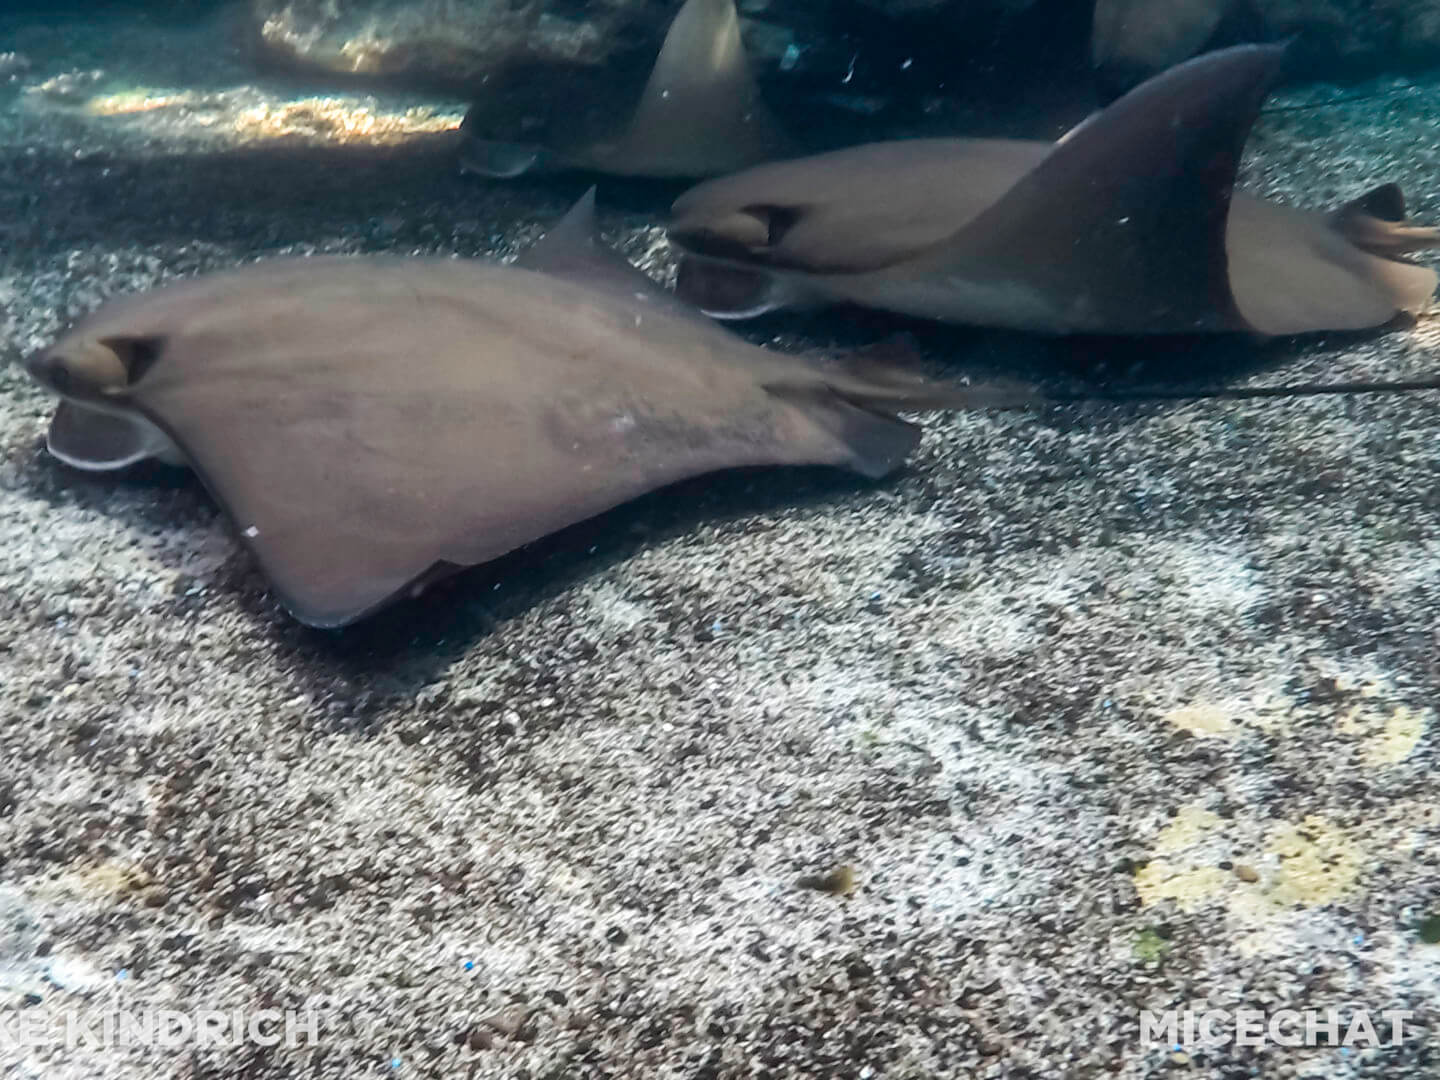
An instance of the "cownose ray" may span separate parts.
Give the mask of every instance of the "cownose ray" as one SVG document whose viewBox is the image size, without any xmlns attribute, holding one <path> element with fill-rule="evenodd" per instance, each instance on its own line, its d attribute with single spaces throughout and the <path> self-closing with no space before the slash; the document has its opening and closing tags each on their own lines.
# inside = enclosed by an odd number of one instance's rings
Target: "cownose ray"
<svg viewBox="0 0 1440 1080">
<path fill-rule="evenodd" d="M 846 302 L 944 321 L 1052 333 L 1148 334 L 1236 331 L 1267 335 L 1370 328 L 1428 308 L 1437 283 L 1435 271 L 1402 259 L 1405 252 L 1440 246 L 1440 230 L 1410 225 L 1398 186 L 1385 184 L 1329 213 L 1300 210 L 1232 190 L 1243 145 L 1282 57 L 1282 47 L 1245 45 L 1206 54 L 1155 76 L 1068 132 L 1058 143 L 984 139 L 928 139 L 875 143 L 808 158 L 774 163 L 696 185 L 675 202 L 668 234 L 685 252 L 678 281 L 681 294 L 716 317 L 747 318 L 780 307 Z"/>
<path fill-rule="evenodd" d="M 1005 404 L 1008 392 L 936 382 L 873 358 L 855 357 L 836 363 L 754 347 L 687 306 L 593 238 L 593 189 L 518 266 L 443 258 L 344 256 L 271 259 L 107 303 L 25 364 L 30 376 L 62 399 L 47 436 L 51 452 L 73 466 L 104 471 L 154 456 L 192 465 L 295 618 L 316 627 L 340 627 L 465 566 L 477 564 L 672 482 L 721 469 L 772 464 L 824 464 L 878 478 L 901 465 L 919 437 L 895 410 Z"/>
<path fill-rule="evenodd" d="M 625 176 L 664 178 L 695 178 L 716 175 L 787 155 L 791 145 L 761 100 L 743 45 L 734 0 L 686 0 L 670 26 L 635 111 L 617 128 L 599 135 L 585 130 L 556 133 L 554 143 L 546 145 L 489 140 L 467 133 L 460 152 L 462 170 L 496 178 L 510 178 L 527 173 L 578 170 Z M 578 109 L 571 116 L 584 118 Z"/>
</svg>

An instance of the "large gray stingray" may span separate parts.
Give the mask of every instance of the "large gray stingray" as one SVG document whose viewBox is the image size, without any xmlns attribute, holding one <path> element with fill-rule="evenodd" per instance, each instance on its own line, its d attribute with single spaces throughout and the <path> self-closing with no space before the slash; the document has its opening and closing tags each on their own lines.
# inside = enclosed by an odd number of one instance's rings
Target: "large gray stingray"
<svg viewBox="0 0 1440 1080">
<path fill-rule="evenodd" d="M 744 318 L 783 306 L 847 302 L 941 320 L 1052 333 L 1092 332 L 1125 334 L 1247 331 L 1265 335 L 1369 328 L 1430 305 L 1436 272 L 1399 258 L 1406 251 L 1440 246 L 1440 230 L 1408 225 L 1399 188 L 1387 184 L 1328 214 L 1302 211 L 1232 191 L 1241 150 L 1283 53 L 1277 46 L 1240 46 L 1192 59 L 1146 82 L 1073 129 L 1056 144 L 1017 140 L 939 139 L 885 142 L 760 167 L 700 184 L 675 202 L 669 236 L 687 252 L 678 281 L 682 295 L 716 317 Z"/>
<path fill-rule="evenodd" d="M 980 390 L 934 382 L 879 362 L 855 359 L 837 365 L 753 347 L 689 308 L 592 238 L 593 190 L 519 267 L 442 258 L 332 257 L 273 259 L 108 303 L 25 364 L 33 378 L 62 397 L 47 442 L 54 455 L 79 468 L 112 470 L 151 456 L 189 463 L 225 510 L 288 609 L 305 624 L 344 625 L 445 574 L 486 560 L 673 481 L 733 466 L 828 463 L 877 477 L 899 466 L 919 436 L 894 410 L 1007 403 Z"/>
<path fill-rule="evenodd" d="M 461 149 L 462 170 L 497 178 L 509 178 L 535 171 L 583 170 L 625 176 L 696 178 L 720 174 L 785 155 L 790 145 L 762 101 L 744 50 L 734 0 L 686 0 L 671 25 L 634 113 L 618 126 L 599 134 L 584 130 L 560 131 L 551 145 L 504 142 L 468 135 Z M 572 115 L 583 120 L 586 112 L 576 109 Z"/>
</svg>

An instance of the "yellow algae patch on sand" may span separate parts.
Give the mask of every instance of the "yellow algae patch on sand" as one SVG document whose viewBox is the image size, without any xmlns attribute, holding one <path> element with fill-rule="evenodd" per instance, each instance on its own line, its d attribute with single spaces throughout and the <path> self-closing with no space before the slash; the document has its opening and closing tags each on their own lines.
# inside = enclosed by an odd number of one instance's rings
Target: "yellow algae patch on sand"
<svg viewBox="0 0 1440 1080">
<path fill-rule="evenodd" d="M 1293 697 L 1276 690 L 1257 685 L 1232 697 L 1196 700 L 1161 712 L 1161 719 L 1176 729 L 1184 731 L 1198 738 L 1219 738 L 1233 740 L 1241 737 L 1251 730 L 1265 732 L 1280 731 L 1294 719 L 1296 708 Z"/>
<path fill-rule="evenodd" d="M 1366 763 L 1372 767 L 1379 768 L 1397 764 L 1406 759 L 1414 750 L 1425 732 L 1426 720 L 1425 713 L 1403 706 L 1393 708 L 1381 732 L 1370 740 L 1366 748 Z"/>
<path fill-rule="evenodd" d="M 1297 904 L 1316 906 L 1333 902 L 1353 890 L 1360 875 L 1363 864 L 1360 848 L 1347 831 L 1317 815 L 1311 815 L 1301 825 L 1283 824 L 1272 830 L 1267 839 L 1266 856 L 1278 860 L 1280 864 L 1266 890 L 1270 900 L 1278 907 L 1287 907 Z"/>
<path fill-rule="evenodd" d="M 139 866 L 116 860 L 108 860 L 79 871 L 70 877 L 70 883 L 82 891 L 91 891 L 106 895 L 120 895 L 132 893 L 153 883 L 150 875 Z"/>
<path fill-rule="evenodd" d="M 166 896 L 165 889 L 149 872 L 136 863 L 116 858 L 74 866 L 59 876 L 46 882 L 37 890 L 37 894 L 56 900 L 83 899 L 111 902 L 135 899 L 152 906 L 163 904 Z"/>
<path fill-rule="evenodd" d="M 1386 705 L 1378 688 L 1371 685 L 1361 691 L 1362 700 L 1345 710 L 1336 720 L 1336 728 L 1340 733 L 1358 739 L 1362 763 L 1369 768 L 1382 768 L 1399 764 L 1415 750 L 1427 727 L 1427 710 L 1416 710 L 1403 705 Z"/>
<path fill-rule="evenodd" d="M 1285 735 L 1297 719 L 1312 722 L 1318 717 L 1332 717 L 1338 734 L 1374 742 L 1363 751 L 1364 764 L 1377 766 L 1396 763 L 1411 751 L 1426 727 L 1428 710 L 1414 710 L 1391 704 L 1396 692 L 1383 677 L 1340 673 L 1325 678 L 1338 701 L 1303 702 L 1271 686 L 1258 685 L 1232 698 L 1194 701 L 1162 712 L 1161 718 L 1173 727 L 1197 737 L 1238 738 L 1248 730 Z"/>
<path fill-rule="evenodd" d="M 1150 862 L 1135 873 L 1134 882 L 1142 904 L 1146 906 L 1165 900 L 1173 900 L 1183 912 L 1192 913 L 1201 909 L 1221 895 L 1230 877 L 1217 867 L 1185 867 L 1168 859 L 1157 859 Z"/>
<path fill-rule="evenodd" d="M 1219 826 L 1222 820 L 1218 815 L 1194 803 L 1180 808 L 1176 816 L 1157 836 L 1155 846 L 1156 853 L 1168 853 L 1182 851 L 1198 843 Z"/>
<path fill-rule="evenodd" d="M 1165 899 L 1174 900 L 1186 913 L 1198 910 L 1219 894 L 1226 883 L 1227 874 L 1214 865 L 1204 865 L 1194 850 L 1221 827 L 1222 820 L 1218 815 L 1192 803 L 1181 808 L 1174 819 L 1157 835 L 1153 850 L 1157 856 L 1136 872 L 1134 882 L 1143 904 L 1148 905 Z"/>
<path fill-rule="evenodd" d="M 1173 821 L 1158 833 L 1151 848 L 1155 856 L 1134 874 L 1134 885 L 1143 906 L 1167 900 L 1175 902 L 1182 911 L 1190 914 L 1212 903 L 1224 904 L 1230 915 L 1243 924 L 1257 925 L 1297 906 L 1312 907 L 1331 903 L 1354 890 L 1364 866 L 1361 847 L 1348 831 L 1315 814 L 1298 823 L 1284 822 L 1270 829 L 1260 844 L 1255 843 L 1258 824 L 1225 821 L 1201 806 L 1184 806 Z M 1243 874 L 1220 866 L 1222 859 L 1244 867 Z M 1236 835 L 1248 833 L 1252 836 L 1248 843 Z"/>
<path fill-rule="evenodd" d="M 1188 732 L 1197 737 L 1218 736 L 1229 738 L 1234 738 L 1238 732 L 1229 711 L 1216 705 L 1201 703 L 1176 709 L 1164 715 L 1164 719 L 1180 729 Z"/>
</svg>

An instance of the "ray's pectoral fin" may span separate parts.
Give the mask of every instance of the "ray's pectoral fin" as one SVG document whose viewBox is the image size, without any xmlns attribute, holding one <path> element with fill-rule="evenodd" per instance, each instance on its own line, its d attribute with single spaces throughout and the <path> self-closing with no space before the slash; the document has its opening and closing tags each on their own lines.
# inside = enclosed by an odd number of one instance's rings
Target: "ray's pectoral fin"
<svg viewBox="0 0 1440 1080">
<path fill-rule="evenodd" d="M 109 471 L 124 468 L 150 458 L 156 458 L 169 464 L 183 464 L 183 459 L 171 441 L 155 426 L 139 416 L 88 408 L 73 401 L 61 401 L 51 421 L 47 433 L 47 448 L 56 458 L 73 467 L 89 471 Z"/>
<path fill-rule="evenodd" d="M 587 279 L 594 276 L 616 273 L 628 276 L 640 273 L 620 255 L 597 241 L 596 206 L 596 188 L 592 185 L 560 220 L 515 259 L 514 266 L 562 277 Z"/>
<path fill-rule="evenodd" d="M 1373 254 L 1391 257 L 1413 251 L 1440 247 L 1440 229 L 1410 225 L 1407 220 L 1405 199 L 1401 189 L 1396 183 L 1385 183 L 1330 212 L 1329 225 L 1354 245 Z"/>
<path fill-rule="evenodd" d="M 974 384 L 932 380 L 907 365 L 916 356 L 913 346 L 904 340 L 886 342 L 828 361 L 813 359 L 809 368 L 800 368 L 765 384 L 767 392 L 797 408 L 840 452 L 830 461 L 873 479 L 886 475 L 903 464 L 921 436 L 918 428 L 895 415 L 901 410 L 992 409 L 1029 408 L 1044 402 L 1044 396 L 1028 385 L 1000 379 Z"/>
<path fill-rule="evenodd" d="M 686 0 L 670 27 L 634 115 L 622 137 L 604 153 L 615 160 L 617 169 L 628 173 L 663 176 L 703 176 L 732 171 L 789 153 L 790 143 L 764 104 L 745 52 L 734 0 Z"/>
<path fill-rule="evenodd" d="M 1344 204 L 1334 212 L 1333 217 L 1339 221 L 1356 216 L 1366 216 L 1390 222 L 1403 222 L 1407 216 L 1406 203 L 1402 189 L 1396 183 L 1388 182 L 1371 189 L 1360 196 Z"/>
<path fill-rule="evenodd" d="M 671 25 L 632 116 L 608 138 L 563 146 L 558 153 L 571 165 L 625 176 L 692 177 L 714 176 L 792 153 L 792 144 L 765 106 L 740 38 L 740 21 L 732 0 L 686 0 Z"/>
<path fill-rule="evenodd" d="M 416 483 L 399 469 L 383 475 L 384 463 L 324 423 L 303 422 L 304 410 L 271 426 L 249 401 L 245 413 L 261 421 L 259 430 L 238 423 L 220 410 L 205 411 L 197 398 L 195 414 L 182 417 L 175 437 L 187 450 L 202 481 L 235 525 L 238 538 L 259 564 L 281 604 L 301 623 L 327 629 L 344 626 L 454 572 L 461 564 L 449 564 L 434 521 L 414 512 L 407 527 L 400 528 L 385 504 L 407 482 Z M 255 440 L 247 453 L 236 452 L 236 442 L 249 437 Z M 336 468 L 336 460 L 347 452 L 355 458 Z"/>
<path fill-rule="evenodd" d="M 695 178 L 733 171 L 791 153 L 792 144 L 764 104 L 745 52 L 734 0 L 685 0 L 670 26 L 634 112 L 617 125 L 599 124 L 583 108 L 562 122 L 545 145 L 482 138 L 469 133 L 460 151 L 461 170 L 503 180 L 538 171 L 591 170 L 614 175 L 665 178 Z"/>
<path fill-rule="evenodd" d="M 903 464 L 920 440 L 920 428 L 901 419 L 857 404 L 824 385 L 778 385 L 767 388 L 772 395 L 793 405 L 813 424 L 842 448 L 844 460 L 836 462 L 870 479 L 883 477 Z"/>
<path fill-rule="evenodd" d="M 647 309 L 661 308 L 695 322 L 709 324 L 693 305 L 667 290 L 630 262 L 622 254 L 599 239 L 596 218 L 596 189 L 593 185 L 548 232 L 515 259 L 514 266 L 572 281 L 604 292 L 628 305 L 642 317 Z"/>
<path fill-rule="evenodd" d="M 1238 46 L 1189 60 L 1145 83 L 1067 133 L 1035 168 L 1023 176 L 1005 195 L 952 236 L 896 269 L 908 277 L 942 278 L 970 289 L 985 321 L 1049 332 L 1147 333 L 1247 329 L 1232 297 L 1227 274 L 1226 227 L 1236 172 L 1243 145 L 1284 54 L 1280 46 Z"/>
</svg>

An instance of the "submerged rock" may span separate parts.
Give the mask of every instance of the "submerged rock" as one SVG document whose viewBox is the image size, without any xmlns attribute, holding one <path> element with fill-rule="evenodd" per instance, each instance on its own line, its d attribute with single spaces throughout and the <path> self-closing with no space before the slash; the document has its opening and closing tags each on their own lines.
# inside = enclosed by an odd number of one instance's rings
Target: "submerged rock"
<svg viewBox="0 0 1440 1080">
<path fill-rule="evenodd" d="M 607 62 L 616 52 L 659 33 L 668 11 L 640 0 L 612 0 L 586 5 L 563 5 L 542 0 L 476 0 L 462 5 L 442 0 L 253 0 L 250 10 L 262 50 L 273 62 L 336 73 L 429 85 L 476 87 L 505 67 L 516 64 L 591 66 Z"/>
<path fill-rule="evenodd" d="M 1164 68 L 1211 47 L 1249 40 L 1270 41 L 1293 39 L 1291 51 L 1295 70 L 1308 76 L 1326 78 L 1433 62 L 1440 58 L 1440 0 L 1096 0 L 1091 56 L 1104 87 L 1117 94 Z"/>
</svg>

